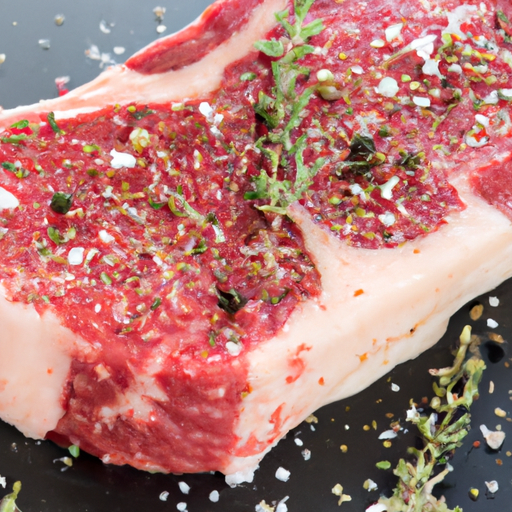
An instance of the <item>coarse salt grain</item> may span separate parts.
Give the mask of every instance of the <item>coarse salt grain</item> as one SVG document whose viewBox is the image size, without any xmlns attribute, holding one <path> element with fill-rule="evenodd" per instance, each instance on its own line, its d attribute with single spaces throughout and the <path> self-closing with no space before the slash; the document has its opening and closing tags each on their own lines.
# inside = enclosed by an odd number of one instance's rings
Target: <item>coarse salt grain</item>
<svg viewBox="0 0 512 512">
<path fill-rule="evenodd" d="M 178 484 L 179 487 L 181 492 L 184 494 L 189 494 L 190 488 L 190 487 L 186 482 L 182 481 L 181 480 Z"/>
<path fill-rule="evenodd" d="M 497 492 L 499 488 L 498 482 L 495 480 L 489 482 L 485 481 L 485 484 L 490 493 L 492 493 L 493 494 Z"/>
<path fill-rule="evenodd" d="M 160 493 L 159 498 L 161 501 L 167 501 L 169 494 L 169 492 L 167 491 L 162 491 L 164 492 Z"/>
<path fill-rule="evenodd" d="M 401 391 L 400 390 L 400 386 L 396 385 L 398 384 L 392 383 L 391 386 L 391 390 L 395 392 Z"/>
<path fill-rule="evenodd" d="M 499 323 L 493 319 L 492 318 L 488 318 L 490 319 L 487 319 L 487 326 L 494 329 L 494 328 L 498 327 Z"/>
<path fill-rule="evenodd" d="M 388 97 L 394 97 L 398 93 L 399 89 L 398 82 L 394 78 L 390 77 L 384 77 L 380 82 L 377 88 L 377 92 L 383 96 Z"/>
<path fill-rule="evenodd" d="M 420 107 L 430 107 L 431 103 L 429 98 L 415 96 L 412 98 L 414 104 Z"/>
<path fill-rule="evenodd" d="M 6 478 L 1 476 L 0 477 L 0 485 L 4 488 L 6 488 Z"/>
<path fill-rule="evenodd" d="M 287 482 L 289 479 L 291 473 L 287 470 L 282 467 L 279 467 L 276 472 L 275 475 L 276 479 L 281 480 L 279 481 Z"/>
<path fill-rule="evenodd" d="M 209 495 L 210 502 L 211 501 L 215 503 L 219 501 L 220 497 L 220 495 L 218 491 L 217 490 L 213 490 Z"/>
<path fill-rule="evenodd" d="M 397 433 L 393 430 L 391 429 L 381 433 L 378 438 L 379 440 L 392 439 L 396 438 L 397 437 Z"/>
<path fill-rule="evenodd" d="M 490 296 L 489 299 L 489 305 L 492 307 L 498 307 L 500 302 L 498 298 L 494 296 Z"/>
<path fill-rule="evenodd" d="M 110 155 L 112 156 L 112 160 L 110 164 L 113 169 L 119 169 L 124 167 L 129 168 L 134 168 L 136 164 L 136 159 L 133 155 L 126 153 L 119 152 L 114 149 L 110 150 Z"/>
<path fill-rule="evenodd" d="M 187 503 L 185 502 L 179 502 L 176 507 L 179 512 L 186 512 L 187 510 Z"/>
<path fill-rule="evenodd" d="M 78 265 L 82 264 L 84 257 L 84 251 L 85 249 L 81 247 L 75 247 L 70 250 L 68 254 L 68 263 L 71 265 Z"/>
<path fill-rule="evenodd" d="M 297 446 L 303 446 L 303 441 L 301 439 L 297 438 L 295 438 L 294 441 Z"/>
<path fill-rule="evenodd" d="M 305 461 L 306 461 L 310 460 L 311 456 L 311 451 L 308 449 L 304 449 L 301 453 Z"/>
</svg>

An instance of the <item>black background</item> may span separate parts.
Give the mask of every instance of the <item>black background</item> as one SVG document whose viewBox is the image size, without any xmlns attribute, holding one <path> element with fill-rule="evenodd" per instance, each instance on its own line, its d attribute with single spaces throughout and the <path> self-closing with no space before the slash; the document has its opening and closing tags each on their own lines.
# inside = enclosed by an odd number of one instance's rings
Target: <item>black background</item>
<svg viewBox="0 0 512 512">
<path fill-rule="evenodd" d="M 24 485 L 17 503 L 23 512 L 61 512 L 172 511 L 179 502 L 186 502 L 188 512 L 252 512 L 261 500 L 271 503 L 289 496 L 287 504 L 289 512 L 362 512 L 382 493 L 389 495 L 394 482 L 391 472 L 376 469 L 375 463 L 380 460 L 397 461 L 415 441 L 414 432 L 401 432 L 391 448 L 385 449 L 377 436 L 394 420 L 401 420 L 405 430 L 410 426 L 403 421 L 411 397 L 418 401 L 432 394 L 428 368 L 447 366 L 452 360 L 451 351 L 464 324 L 471 323 L 483 340 L 482 353 L 489 367 L 484 374 L 480 398 L 473 407 L 473 429 L 452 462 L 455 468 L 438 492 L 445 495 L 450 506 L 461 505 L 465 511 L 491 512 L 512 510 L 512 459 L 506 453 L 512 446 L 508 437 L 499 453 L 482 446 L 471 450 L 473 441 L 482 440 L 479 425 L 484 423 L 492 430 L 499 424 L 510 437 L 511 422 L 494 414 L 495 406 L 510 411 L 512 384 L 508 341 L 499 348 L 488 340 L 487 317 L 500 322 L 495 331 L 508 340 L 512 337 L 511 307 L 512 301 L 512 282 L 508 282 L 491 294 L 500 297 L 500 308 L 489 307 L 487 294 L 478 300 L 485 306 L 482 320 L 470 322 L 469 311 L 475 300 L 452 318 L 447 333 L 438 345 L 414 361 L 401 366 L 360 394 L 324 408 L 317 413 L 318 421 L 314 431 L 305 422 L 291 432 L 263 461 L 254 482 L 232 489 L 226 486 L 222 475 L 149 475 L 130 468 L 107 466 L 86 454 L 81 454 L 68 469 L 58 459 L 69 454 L 51 443 L 27 440 L 13 428 L 0 422 L 0 475 L 6 477 L 8 488 L 0 491 L 0 496 L 8 492 L 16 479 Z M 0 53 L 6 54 L 6 61 L 0 65 L 0 105 L 9 108 L 57 96 L 55 77 L 70 76 L 69 88 L 73 88 L 97 76 L 101 70 L 99 61 L 87 58 L 84 53 L 93 43 L 119 63 L 157 37 L 154 9 L 158 2 L 127 0 L 76 0 L 72 2 L 61 0 L 0 0 Z M 166 11 L 162 24 L 167 27 L 164 35 L 177 30 L 193 20 L 210 2 L 203 0 L 169 0 L 160 4 Z M 339 507 L 331 489 L 338 482 L 353 499 Z M 501 487 L 494 497 L 486 496 L 485 482 L 496 479 Z M 288 483 L 275 479 L 275 470 L 281 466 L 292 472 Z M 363 489 L 363 483 L 369 477 L 379 485 L 378 491 L 369 492 Z M 467 494 L 471 486 L 480 489 L 479 501 L 472 502 Z M 181 480 L 191 486 L 190 495 L 183 495 L 177 486 Z M 220 491 L 220 501 L 214 504 L 207 498 L 212 490 Z M 65 16 L 64 24 L 58 27 L 53 20 L 58 13 Z M 39 39 L 50 39 L 50 48 L 45 50 L 40 47 Z M 311 460 L 305 461 L 300 453 L 305 448 L 311 450 Z M 108 35 L 99 30 L 101 20 L 111 29 Z M 113 52 L 115 45 L 127 50 L 120 57 Z M 167 501 L 161 501 L 158 496 L 164 491 L 170 492 Z M 489 395 L 489 380 L 495 383 L 495 392 Z M 378 429 L 363 430 L 375 420 Z M 400 392 L 391 391 L 391 383 L 399 384 Z M 303 448 L 294 443 L 295 436 L 304 442 Z M 340 444 L 348 445 L 348 453 L 341 453 Z M 394 413 L 393 420 L 386 418 L 386 413 Z"/>
</svg>

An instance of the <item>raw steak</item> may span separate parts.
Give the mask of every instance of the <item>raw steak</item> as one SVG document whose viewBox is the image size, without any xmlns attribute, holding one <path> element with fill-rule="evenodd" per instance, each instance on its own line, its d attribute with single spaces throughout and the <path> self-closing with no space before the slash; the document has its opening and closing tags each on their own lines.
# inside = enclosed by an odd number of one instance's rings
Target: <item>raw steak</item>
<svg viewBox="0 0 512 512">
<path fill-rule="evenodd" d="M 125 62 L 63 97 L 1 113 L 0 262 L 0 416 L 29 436 L 77 445 L 111 463 L 164 472 L 223 471 L 231 484 L 249 479 L 260 459 L 285 433 L 320 406 L 359 391 L 398 364 L 421 353 L 440 338 L 452 313 L 469 300 L 512 276 L 511 190 L 508 169 L 511 156 L 512 28 L 509 3 L 412 0 L 402 1 L 316 0 L 306 15 L 306 1 L 288 5 L 282 0 L 221 0 L 212 5 L 195 24 L 146 48 Z"/>
</svg>

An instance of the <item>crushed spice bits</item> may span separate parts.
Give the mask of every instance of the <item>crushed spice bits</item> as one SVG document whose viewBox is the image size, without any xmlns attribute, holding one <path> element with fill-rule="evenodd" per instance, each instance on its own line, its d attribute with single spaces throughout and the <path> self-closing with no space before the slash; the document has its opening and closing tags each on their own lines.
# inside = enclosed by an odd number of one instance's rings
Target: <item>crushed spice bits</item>
<svg viewBox="0 0 512 512">
<path fill-rule="evenodd" d="M 0 243 L 4 256 L 0 264 L 0 276 L 6 277 L 18 266 L 25 268 L 19 279 L 10 281 L 10 299 L 34 303 L 41 309 L 48 303 L 59 307 L 68 326 L 92 338 L 101 330 L 106 338 L 130 338 L 143 344 L 159 342 L 167 331 L 183 329 L 185 319 L 194 317 L 200 332 L 195 343 L 186 346 L 203 359 L 218 354 L 229 356 L 225 347 L 238 347 L 263 339 L 280 328 L 296 303 L 319 292 L 319 277 L 305 253 L 297 230 L 287 219 L 273 225 L 241 197 L 249 185 L 244 176 L 260 156 L 253 148 L 252 125 L 255 117 L 250 104 L 245 115 L 234 115 L 224 106 L 218 134 L 211 131 L 212 126 L 194 103 L 176 112 L 170 105 L 136 105 L 107 107 L 97 113 L 79 115 L 76 119 L 56 120 L 50 112 L 42 125 L 21 120 L 4 132 L 0 150 L 2 186 L 14 192 L 24 215 L 12 215 L 9 209 L 0 211 L 0 217 L 7 230 Z M 209 171 L 198 178 L 196 165 Z M 17 180 L 24 179 L 23 191 L 17 189 Z M 23 178 L 15 175 L 23 168 Z M 82 318 L 77 326 L 74 317 Z"/>
</svg>

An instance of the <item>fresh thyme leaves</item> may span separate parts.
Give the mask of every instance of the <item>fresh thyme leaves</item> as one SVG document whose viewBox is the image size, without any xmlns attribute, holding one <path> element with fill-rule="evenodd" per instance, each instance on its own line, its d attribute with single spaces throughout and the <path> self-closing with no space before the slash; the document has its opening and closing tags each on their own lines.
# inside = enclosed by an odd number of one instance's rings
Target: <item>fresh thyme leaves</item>
<svg viewBox="0 0 512 512">
<path fill-rule="evenodd" d="M 5 496 L 0 502 L 0 512 L 21 512 L 17 506 L 15 502 L 21 489 L 21 481 L 16 481 L 13 486 L 13 492 Z"/>
<path fill-rule="evenodd" d="M 304 163 L 303 153 L 306 146 L 306 134 L 302 135 L 293 143 L 292 132 L 301 125 L 303 113 L 315 91 L 315 87 L 306 88 L 298 95 L 296 88 L 297 80 L 300 76 L 308 77 L 310 72 L 309 68 L 296 64 L 298 60 L 313 52 L 315 48 L 307 43 L 311 37 L 320 33 L 324 27 L 321 19 L 316 19 L 305 25 L 304 20 L 314 0 L 295 0 L 294 5 L 294 24 L 290 23 L 288 10 L 277 13 L 276 18 L 284 28 L 288 36 L 279 40 L 260 41 L 255 44 L 256 48 L 270 57 L 279 59 L 272 62 L 271 66 L 275 84 L 272 90 L 272 97 L 260 90 L 258 101 L 254 106 L 255 112 L 262 118 L 269 129 L 269 133 L 257 141 L 256 145 L 267 159 L 271 167 L 270 174 L 264 169 L 253 180 L 255 190 L 246 193 L 244 197 L 248 200 L 270 199 L 269 204 L 257 207 L 261 210 L 285 215 L 289 204 L 301 198 L 311 184 L 314 177 L 326 160 L 319 158 L 309 167 Z M 295 180 L 287 179 L 292 173 L 295 167 Z"/>
<path fill-rule="evenodd" d="M 422 512 L 428 510 L 432 512 L 462 512 L 462 508 L 449 509 L 443 499 L 439 500 L 431 494 L 434 486 L 441 482 L 450 470 L 447 468 L 439 472 L 434 471 L 438 465 L 446 463 L 446 457 L 462 444 L 462 440 L 468 434 L 470 423 L 469 409 L 478 393 L 478 387 L 485 365 L 483 361 L 475 357 L 466 360 L 466 353 L 471 341 L 471 327 L 466 325 L 460 336 L 460 344 L 453 366 L 437 370 L 430 370 L 431 374 L 439 378 L 439 383 L 434 384 L 435 396 L 430 403 L 431 413 L 427 416 L 421 416 L 414 406 L 408 412 L 408 420 L 415 424 L 423 437 L 424 449 L 410 448 L 409 453 L 415 457 L 415 463 L 400 460 L 394 471 L 399 480 L 391 498 L 380 498 L 378 502 L 386 507 L 387 512 Z"/>
<path fill-rule="evenodd" d="M 71 208 L 73 200 L 73 194 L 68 194 L 61 192 L 56 192 L 52 197 L 50 207 L 54 212 L 62 214 L 66 214 Z"/>
</svg>

